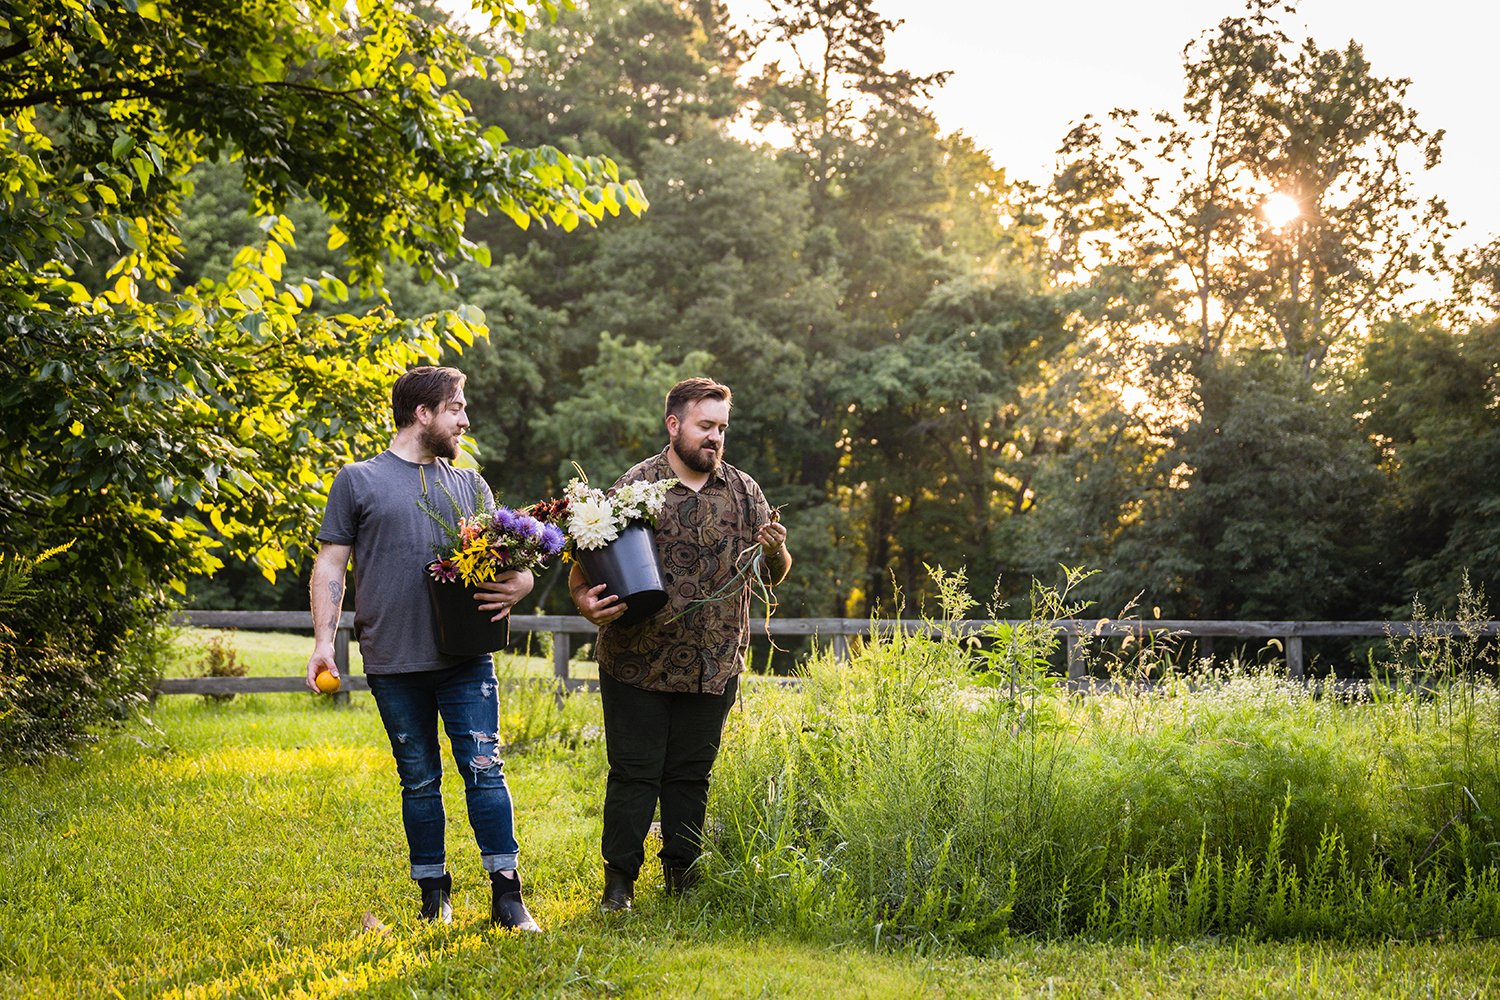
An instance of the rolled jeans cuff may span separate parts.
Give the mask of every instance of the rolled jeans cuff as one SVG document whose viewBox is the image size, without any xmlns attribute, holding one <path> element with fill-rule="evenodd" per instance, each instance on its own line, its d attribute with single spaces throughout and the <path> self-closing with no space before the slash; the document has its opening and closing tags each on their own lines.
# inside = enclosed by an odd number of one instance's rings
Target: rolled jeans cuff
<svg viewBox="0 0 1500 1000">
<path fill-rule="evenodd" d="M 422 865 L 412 864 L 411 869 L 411 880 L 417 880 L 428 878 L 439 878 L 446 874 L 446 864 L 428 864 Z"/>
<path fill-rule="evenodd" d="M 483 869 L 488 873 L 518 869 L 519 852 L 515 853 L 483 855 L 481 858 Z"/>
</svg>

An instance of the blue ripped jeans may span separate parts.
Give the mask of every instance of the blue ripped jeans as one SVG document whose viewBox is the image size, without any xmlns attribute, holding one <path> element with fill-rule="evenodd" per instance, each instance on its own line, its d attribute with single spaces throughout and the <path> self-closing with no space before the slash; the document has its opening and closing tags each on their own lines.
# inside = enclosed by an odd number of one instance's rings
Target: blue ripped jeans
<svg viewBox="0 0 1500 1000">
<path fill-rule="evenodd" d="M 411 878 L 441 877 L 446 871 L 444 807 L 440 789 L 442 767 L 438 729 L 439 716 L 450 739 L 457 768 L 464 781 L 468 816 L 477 841 L 485 871 L 492 872 L 517 868 L 518 846 L 515 838 L 512 803 L 498 751 L 498 708 L 497 685 L 491 657 L 486 654 L 451 668 L 411 673 L 367 675 L 368 681 L 390 740 L 402 789 L 402 817 L 410 852 Z"/>
</svg>

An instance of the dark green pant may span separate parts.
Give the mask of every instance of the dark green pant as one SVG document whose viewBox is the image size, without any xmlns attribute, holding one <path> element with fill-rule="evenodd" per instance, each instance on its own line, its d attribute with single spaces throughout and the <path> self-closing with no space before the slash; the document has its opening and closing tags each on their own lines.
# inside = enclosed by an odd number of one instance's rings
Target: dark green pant
<svg viewBox="0 0 1500 1000">
<path fill-rule="evenodd" d="M 662 861 L 668 866 L 686 868 L 699 857 L 708 798 L 710 773 L 719 749 L 724 723 L 736 697 L 738 677 L 731 680 L 723 695 L 650 692 L 616 680 L 601 671 L 600 684 L 609 767 L 603 813 L 602 855 L 607 864 L 635 879 L 644 861 L 644 842 L 659 800 L 661 809 Z"/>
</svg>

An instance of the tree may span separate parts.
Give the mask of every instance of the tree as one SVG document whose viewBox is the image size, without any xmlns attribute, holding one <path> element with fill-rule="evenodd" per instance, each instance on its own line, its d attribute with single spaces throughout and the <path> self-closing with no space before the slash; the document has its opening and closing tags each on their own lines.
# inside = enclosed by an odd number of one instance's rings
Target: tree
<svg viewBox="0 0 1500 1000">
<path fill-rule="evenodd" d="M 282 275 L 293 232 L 282 210 L 295 193 L 312 196 L 333 220 L 331 243 L 345 243 L 355 277 L 376 288 L 387 249 L 426 276 L 450 276 L 453 262 L 485 256 L 462 232 L 469 208 L 569 226 L 642 202 L 608 162 L 505 147 L 498 128 L 481 129 L 444 81 L 481 63 L 450 33 L 393 4 L 275 6 L 250 19 L 233 6 L 80 2 L 9 15 L 0 98 L 10 190 L 3 252 L 7 391 L 7 492 L 28 491 L 65 520 L 96 503 L 165 523 L 181 557 L 168 576 L 212 566 L 215 540 L 273 570 L 294 524 L 303 527 L 338 447 L 302 461 L 308 440 L 327 436 L 360 448 L 360 434 L 382 431 L 357 402 L 397 366 L 436 353 L 442 337 L 467 344 L 481 323 L 473 312 L 445 311 L 418 323 L 386 313 L 324 319 L 305 311 L 318 294 L 338 300 L 347 285 L 334 275 L 308 281 Z M 170 292 L 179 239 L 173 228 L 192 165 L 221 152 L 236 155 L 262 221 L 262 244 L 241 249 L 227 278 Z M 90 230 L 116 252 L 104 288 L 84 288 L 68 264 L 86 251 L 81 237 Z M 490 15 L 519 25 L 524 17 L 509 1 L 488 4 Z M 211 527 L 174 504 L 207 513 Z"/>
<path fill-rule="evenodd" d="M 1489 243 L 1469 249 L 1461 257 L 1455 298 L 1464 303 L 1476 303 L 1487 318 L 1493 319 L 1500 310 L 1500 238 L 1492 238 Z"/>
<path fill-rule="evenodd" d="M 1143 590 L 1148 604 L 1162 607 L 1166 616 L 1223 619 L 1320 619 L 1370 616 L 1369 603 L 1382 590 L 1375 569 L 1381 554 L 1373 517 L 1383 491 L 1374 450 L 1351 415 L 1353 408 L 1340 394 L 1307 387 L 1295 362 L 1269 351 L 1216 359 L 1201 371 L 1199 411 L 1159 461 L 1137 519 L 1127 526 L 1095 591 L 1104 595 L 1106 614 Z"/>
<path fill-rule="evenodd" d="M 582 371 L 579 392 L 556 402 L 550 415 L 537 425 L 538 438 L 553 443 L 555 453 L 571 457 L 558 475 L 572 476 L 572 462 L 580 462 L 605 487 L 642 459 L 660 450 L 663 434 L 663 402 L 669 389 L 678 381 L 707 369 L 713 359 L 703 351 L 691 351 L 675 364 L 664 361 L 660 347 L 630 342 L 605 332 L 601 334 L 597 361 Z"/>
<path fill-rule="evenodd" d="M 1444 264 L 1445 208 L 1435 199 L 1421 204 L 1413 189 L 1412 171 L 1438 163 L 1442 133 L 1426 132 L 1405 102 L 1409 80 L 1378 77 L 1358 44 L 1323 50 L 1310 38 L 1297 45 L 1277 26 L 1277 12 L 1293 8 L 1277 0 L 1249 0 L 1246 15 L 1225 19 L 1186 51 L 1187 88 L 1181 114 L 1115 111 L 1109 125 L 1088 118 L 1068 135 L 1060 151 L 1065 163 L 1052 188 L 1064 269 L 1090 272 L 1135 326 L 1165 328 L 1197 358 L 1237 347 L 1276 347 L 1297 362 L 1309 378 L 1334 347 L 1379 318 L 1412 287 L 1414 279 Z"/>
<path fill-rule="evenodd" d="M 155 619 L 167 583 L 181 590 L 186 574 L 211 570 L 223 556 L 252 558 L 271 575 L 306 547 L 332 471 L 386 436 L 382 399 L 399 369 L 482 334 L 483 315 L 465 306 L 405 317 L 385 307 L 340 312 L 351 283 L 377 298 L 386 261 L 404 261 L 421 277 L 450 281 L 458 264 L 488 257 L 464 232 L 471 211 L 566 229 L 645 204 L 608 160 L 509 146 L 501 129 L 476 122 L 448 81 L 484 70 L 487 61 L 453 32 L 395 0 L 266 3 L 62 0 L 41 6 L 0 3 L 0 321 L 0 504 L 15 548 L 37 552 L 74 537 L 79 541 L 58 563 L 61 597 L 48 611 L 75 630 L 67 637 L 99 655 L 89 669 L 106 673 L 130 636 Z M 259 222 L 254 242 L 234 252 L 225 275 L 176 285 L 177 222 L 196 165 L 222 157 L 237 161 Z M 286 209 L 297 198 L 311 199 L 331 221 L 329 244 L 346 255 L 338 273 L 300 275 L 286 269 L 296 232 Z M 527 19 L 513 0 L 481 0 L 485 15 L 518 31 Z"/>
<path fill-rule="evenodd" d="M 919 78 L 884 66 L 884 31 L 868 4 L 802 4 L 796 8 L 821 24 L 803 40 L 851 46 L 814 85 L 829 87 L 823 123 L 799 122 L 800 134 L 827 141 L 783 150 L 736 141 L 723 128 L 734 101 L 710 101 L 738 58 L 712 4 L 627 0 L 595 5 L 553 28 L 504 87 L 471 86 L 474 103 L 506 115 L 516 135 L 540 134 L 555 122 L 566 146 L 597 141 L 625 156 L 623 167 L 654 193 L 652 211 L 642 221 L 563 241 L 532 233 L 505 236 L 505 282 L 520 289 L 503 305 L 477 292 L 506 351 L 484 357 L 472 381 L 471 410 L 506 413 L 505 452 L 494 457 L 511 491 L 541 469 L 565 477 L 569 458 L 629 453 L 627 445 L 599 446 L 636 425 L 620 416 L 627 387 L 601 392 L 593 384 L 636 368 L 618 352 L 650 349 L 659 365 L 675 368 L 700 349 L 737 392 L 729 455 L 756 475 L 796 536 L 798 571 L 778 589 L 783 613 L 858 614 L 885 592 L 892 570 L 913 595 L 926 584 L 923 556 L 953 563 L 1012 560 L 1011 538 L 993 523 L 1030 510 L 1029 469 L 1059 438 L 1024 409 L 1038 396 L 1041 375 L 1076 329 L 1062 320 L 1071 308 L 1038 276 L 1032 228 L 1014 225 L 1005 176 L 964 136 L 942 137 L 918 100 L 941 76 Z M 782 73 L 755 93 L 785 116 L 803 115 L 791 76 Z M 620 47 L 621 24 L 656 24 L 650 46 Z M 831 171 L 821 193 L 807 157 L 822 152 Z M 647 431 L 658 423 L 659 400 L 638 400 Z M 615 106 L 637 108 L 631 117 L 599 114 Z M 794 5 L 784 4 L 782 27 L 791 31 Z M 514 332 L 496 310 L 515 311 Z M 974 585 L 988 593 L 989 571 Z"/>
<path fill-rule="evenodd" d="M 822 246 L 809 246 L 808 192 L 795 162 L 727 136 L 722 125 L 742 95 L 730 88 L 737 60 L 737 34 L 722 23 L 722 4 L 657 0 L 626 0 L 617 4 L 594 4 L 549 31 L 518 73 L 485 97 L 471 90 L 475 104 L 527 121 L 511 130 L 521 136 L 556 126 L 570 132 L 556 140 L 569 147 L 594 141 L 624 152 L 622 167 L 654 192 L 652 212 L 642 220 L 564 241 L 529 232 L 494 241 L 505 250 L 505 272 L 539 314 L 536 330 L 518 330 L 516 343 L 545 358 L 541 392 L 518 416 L 504 455 L 497 457 L 512 490 L 532 469 L 567 470 L 567 459 L 587 460 L 589 441 L 576 442 L 584 454 L 565 450 L 559 414 L 590 420 L 567 401 L 591 393 L 582 373 L 601 370 L 604 337 L 658 350 L 661 365 L 677 367 L 695 350 L 712 354 L 714 367 L 696 372 L 728 379 L 739 401 L 731 430 L 731 460 L 754 472 L 799 535 L 799 570 L 783 589 L 783 607 L 788 613 L 835 600 L 846 576 L 825 574 L 810 547 L 836 561 L 840 514 L 825 497 L 826 476 L 802 477 L 804 463 L 835 455 L 808 400 L 836 367 L 829 357 L 812 354 L 823 330 L 837 322 L 838 287 L 818 270 L 826 259 Z M 510 360 L 497 356 L 497 367 L 472 379 L 471 409 L 483 414 L 509 405 Z M 651 45 L 621 48 L 622 24 L 654 24 Z M 645 400 L 642 415 L 659 430 L 660 399 Z M 635 108 L 630 118 L 600 115 L 598 108 Z M 641 113 L 641 95 L 650 95 L 652 114 Z"/>
<path fill-rule="evenodd" d="M 534 249 L 516 266 L 523 271 L 544 266 L 557 282 L 527 279 L 528 287 L 546 288 L 561 317 L 555 369 L 539 412 L 552 424 L 564 411 L 589 422 L 568 400 L 589 391 L 582 374 L 604 363 L 604 334 L 659 350 L 662 363 L 686 371 L 690 355 L 704 358 L 695 374 L 716 375 L 730 383 L 737 397 L 730 433 L 729 460 L 753 473 L 805 542 L 831 524 L 832 512 L 811 513 L 827 504 L 824 480 L 802 479 L 805 466 L 834 452 L 810 400 L 837 365 L 815 353 L 812 332 L 836 321 L 836 290 L 813 272 L 808 241 L 807 197 L 796 168 L 725 136 L 708 123 L 689 128 L 676 142 L 650 145 L 638 165 L 642 183 L 654 192 L 652 211 L 642 222 L 602 230 L 588 238 L 584 254 L 554 255 L 551 245 Z M 782 588 L 783 609 L 794 614 L 813 598 L 820 609 L 838 589 L 799 541 L 799 570 Z M 579 454 L 560 451 L 556 433 L 534 434 L 523 458 L 551 469 Z M 660 435 L 660 395 L 642 401 L 644 416 Z M 833 560 L 836 531 L 813 542 Z"/>
<path fill-rule="evenodd" d="M 678 360 L 667 360 L 660 346 L 635 342 L 603 332 L 600 336 L 596 362 L 581 370 L 579 387 L 552 401 L 551 411 L 533 419 L 531 431 L 535 446 L 530 461 L 544 472 L 547 458 L 558 458 L 549 483 L 558 484 L 576 475 L 580 467 L 595 485 L 607 488 L 621 473 L 661 448 L 663 435 L 663 404 L 667 391 L 680 379 L 711 370 L 712 360 L 706 353 L 694 350 Z M 560 562 L 551 567 L 538 588 L 538 603 L 545 608 L 550 593 L 555 590 L 566 607 L 565 588 L 556 586 L 567 578 L 567 567 Z M 545 492 L 560 492 L 555 484 Z"/>
<path fill-rule="evenodd" d="M 834 392 L 851 402 L 842 428 L 847 459 L 841 476 L 862 499 L 867 549 L 862 592 L 872 607 L 888 595 L 891 583 L 909 596 L 921 595 L 927 585 L 926 565 L 968 566 L 970 584 L 981 599 L 990 596 L 1005 566 L 1015 561 L 1006 522 L 1029 514 L 1036 501 L 1029 465 L 1056 440 L 1035 421 L 1041 411 L 1030 397 L 1074 336 L 1064 296 L 1043 286 L 1036 271 L 1014 266 L 996 275 L 959 277 L 935 289 L 906 323 L 898 340 L 867 353 L 842 371 Z"/>
<path fill-rule="evenodd" d="M 502 81 L 475 81 L 464 90 L 480 113 L 512 124 L 510 131 L 516 141 L 558 142 L 561 135 L 582 148 L 606 151 L 625 164 L 636 165 L 652 143 L 674 141 L 693 120 L 723 121 L 737 112 L 740 98 L 736 78 L 745 41 L 730 25 L 723 0 L 628 0 L 612 3 L 587 2 L 526 34 L 524 47 L 504 38 L 500 42 L 514 65 Z"/>
<path fill-rule="evenodd" d="M 768 13 L 761 36 L 791 51 L 792 66 L 783 67 L 779 59 L 766 65 L 749 87 L 756 101 L 755 120 L 760 125 L 781 125 L 789 131 L 811 181 L 815 211 L 821 209 L 837 184 L 843 152 L 863 133 L 870 114 L 884 112 L 907 118 L 924 116 L 920 104 L 948 77 L 948 72 L 920 75 L 886 66 L 885 39 L 903 22 L 881 17 L 870 0 L 767 0 Z"/>
<path fill-rule="evenodd" d="M 1431 607 L 1453 607 L 1465 576 L 1492 596 L 1500 593 L 1500 395 L 1500 322 L 1489 321 L 1460 334 L 1452 332 L 1432 313 L 1382 324 L 1363 348 L 1360 362 L 1350 380 L 1364 414 L 1363 427 L 1380 449 L 1381 467 L 1389 482 L 1389 496 L 1380 513 L 1379 524 L 1388 576 L 1392 582 L 1386 609 L 1399 614 L 1418 595 Z"/>
<path fill-rule="evenodd" d="M 808 433 L 816 417 L 806 406 L 807 379 L 816 362 L 804 331 L 830 314 L 831 290 L 809 270 L 805 194 L 792 167 L 706 128 L 689 132 L 674 144 L 654 146 L 641 163 L 642 178 L 659 193 L 649 220 L 599 233 L 595 255 L 577 274 L 585 287 L 572 305 L 576 331 L 592 339 L 609 330 L 632 340 L 660 345 L 672 359 L 705 350 L 724 373 L 733 373 L 735 391 L 750 403 L 734 414 L 732 448 L 745 461 L 753 455 L 758 480 L 773 482 L 794 476 L 800 455 L 829 446 Z"/>
<path fill-rule="evenodd" d="M 1119 460 L 1075 470 L 1077 488 L 1063 506 L 1104 573 L 1090 583 L 1095 597 L 1115 608 L 1141 591 L 1174 614 L 1293 617 L 1373 613 L 1381 583 L 1391 580 L 1370 540 L 1384 489 L 1340 378 L 1350 350 L 1403 304 L 1419 280 L 1448 270 L 1446 211 L 1440 201 L 1418 199 L 1413 176 L 1438 162 L 1442 133 L 1425 130 L 1407 101 L 1409 81 L 1378 76 L 1357 43 L 1327 49 L 1287 35 L 1277 19 L 1292 6 L 1273 0 L 1250 0 L 1243 15 L 1226 18 L 1185 50 L 1186 90 L 1181 112 L 1114 111 L 1107 122 L 1085 119 L 1062 144 L 1063 164 L 1045 201 L 1058 248 L 1054 272 L 1092 297 L 1082 309 L 1093 339 L 1122 360 L 1120 384 L 1142 392 L 1137 428 L 1117 438 Z"/>
</svg>

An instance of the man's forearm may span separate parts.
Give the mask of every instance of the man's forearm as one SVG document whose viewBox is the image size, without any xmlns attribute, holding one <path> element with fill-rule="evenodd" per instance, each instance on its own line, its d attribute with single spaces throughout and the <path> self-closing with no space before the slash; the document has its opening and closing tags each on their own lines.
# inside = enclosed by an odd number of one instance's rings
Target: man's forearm
<svg viewBox="0 0 1500 1000">
<path fill-rule="evenodd" d="M 310 586 L 310 604 L 316 643 L 333 643 L 341 616 L 345 585 L 346 563 L 336 553 L 320 552 L 314 564 Z"/>
</svg>

